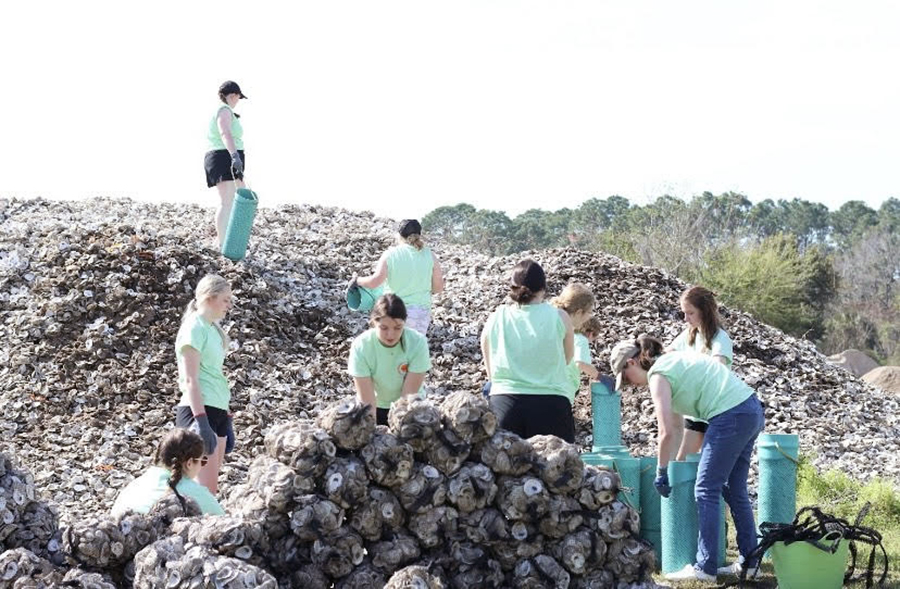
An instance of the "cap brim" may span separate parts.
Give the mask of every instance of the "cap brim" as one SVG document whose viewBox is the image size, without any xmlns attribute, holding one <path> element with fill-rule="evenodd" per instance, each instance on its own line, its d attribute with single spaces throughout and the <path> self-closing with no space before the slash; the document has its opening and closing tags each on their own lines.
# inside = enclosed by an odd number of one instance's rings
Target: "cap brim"
<svg viewBox="0 0 900 589">
<path fill-rule="evenodd" d="M 247 99 L 248 97 L 242 93 L 240 93 L 240 98 L 243 99 Z"/>
<path fill-rule="evenodd" d="M 621 391 L 623 386 L 624 374 L 623 370 L 617 373 L 615 381 L 615 390 L 617 391 Z"/>
</svg>

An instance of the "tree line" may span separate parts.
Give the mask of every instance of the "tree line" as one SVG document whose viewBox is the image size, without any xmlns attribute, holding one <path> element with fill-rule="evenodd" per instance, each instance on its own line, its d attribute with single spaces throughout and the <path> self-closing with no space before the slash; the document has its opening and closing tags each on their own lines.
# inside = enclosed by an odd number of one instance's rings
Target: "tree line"
<svg viewBox="0 0 900 589">
<path fill-rule="evenodd" d="M 877 210 L 855 199 L 832 211 L 824 205 L 799 199 L 752 202 L 744 195 L 732 192 L 717 195 L 705 192 L 686 201 L 666 194 L 642 206 L 620 196 L 589 199 L 575 209 L 563 208 L 552 212 L 534 208 L 512 218 L 501 211 L 478 209 L 468 204 L 438 207 L 423 218 L 425 232 L 448 243 L 469 245 L 494 255 L 565 246 L 610 253 L 632 262 L 663 268 L 687 282 L 711 287 L 725 304 L 739 308 L 792 335 L 814 340 L 822 351 L 829 354 L 850 348 L 865 350 L 884 363 L 900 364 L 900 199 L 888 198 Z"/>
</svg>

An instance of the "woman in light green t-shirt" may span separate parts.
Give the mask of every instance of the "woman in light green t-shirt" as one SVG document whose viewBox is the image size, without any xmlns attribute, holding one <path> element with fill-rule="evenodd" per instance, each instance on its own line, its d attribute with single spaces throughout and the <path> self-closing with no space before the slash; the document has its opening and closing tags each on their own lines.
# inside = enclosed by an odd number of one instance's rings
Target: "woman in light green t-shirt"
<svg viewBox="0 0 900 589">
<path fill-rule="evenodd" d="M 583 334 L 579 334 L 579 330 L 590 317 L 596 301 L 594 295 L 588 287 L 581 283 L 569 283 L 559 295 L 550 301 L 552 305 L 566 312 L 570 318 L 574 332 L 574 356 L 568 365 L 572 386 L 569 400 L 574 409 L 575 398 L 581 383 L 582 366 L 590 363 L 590 353 L 589 342 Z"/>
<path fill-rule="evenodd" d="M 216 224 L 217 242 L 219 249 L 223 244 L 236 190 L 244 187 L 245 155 L 243 141 L 243 131 L 238 114 L 233 111 L 240 100 L 247 98 L 242 92 L 238 84 L 233 81 L 227 81 L 220 86 L 218 94 L 221 103 L 209 123 L 207 135 L 207 151 L 204 157 L 204 165 L 208 187 L 216 187 L 220 201 L 216 211 Z"/>
<path fill-rule="evenodd" d="M 376 302 L 370 316 L 371 328 L 353 340 L 348 361 L 348 371 L 353 379 L 358 398 L 361 402 L 370 406 L 379 425 L 387 425 L 389 412 L 392 403 L 404 396 L 424 394 L 424 379 L 431 365 L 427 341 L 423 335 L 406 327 L 407 310 L 402 299 L 395 294 L 387 294 L 380 297 Z"/>
<path fill-rule="evenodd" d="M 680 305 L 687 327 L 667 346 L 666 351 L 692 351 L 709 355 L 729 368 L 733 363 L 733 347 L 731 339 L 723 327 L 714 293 L 708 289 L 700 286 L 694 286 L 684 291 L 680 298 Z M 687 455 L 700 452 L 707 423 L 692 416 L 685 416 L 683 435 L 677 455 L 677 460 L 684 460 Z"/>
<path fill-rule="evenodd" d="M 671 492 L 668 476 L 668 465 L 675 453 L 684 415 L 692 415 L 709 423 L 704 439 L 694 491 L 697 507 L 699 530 L 696 563 L 666 576 L 671 580 L 715 581 L 717 574 L 732 574 L 737 570 L 734 565 L 718 568 L 720 500 L 723 496 L 731 511 L 735 524 L 738 547 L 745 567 L 754 570 L 758 563 L 748 561 L 757 544 L 754 516 L 747 489 L 751 458 L 755 442 L 764 425 L 764 412 L 756 393 L 732 371 L 709 356 L 691 351 L 663 353 L 663 345 L 657 338 L 642 336 L 636 339 L 619 342 L 611 352 L 610 362 L 618 390 L 626 380 L 637 386 L 648 386 L 655 410 L 658 432 L 658 471 L 654 486 L 664 498 Z"/>
<path fill-rule="evenodd" d="M 154 505 L 169 492 L 174 493 L 181 504 L 185 514 L 190 516 L 185 498 L 192 498 L 198 505 L 203 514 L 224 515 L 224 510 L 209 490 L 194 480 L 207 460 L 204 454 L 204 442 L 198 435 L 183 428 L 174 428 L 164 436 L 157 449 L 154 464 L 139 477 L 130 482 L 119 494 L 110 514 L 116 518 L 130 512 L 145 514 L 151 511 Z"/>
<path fill-rule="evenodd" d="M 366 289 L 374 289 L 384 284 L 385 293 L 394 293 L 403 300 L 407 310 L 406 326 L 426 336 L 431 319 L 432 295 L 441 292 L 444 286 L 443 276 L 440 262 L 431 249 L 426 246 L 421 236 L 422 230 L 420 223 L 414 219 L 406 219 L 401 222 L 398 228 L 398 242 L 382 254 L 372 274 L 364 277 L 352 277 L 349 288 L 362 287 Z"/>
</svg>

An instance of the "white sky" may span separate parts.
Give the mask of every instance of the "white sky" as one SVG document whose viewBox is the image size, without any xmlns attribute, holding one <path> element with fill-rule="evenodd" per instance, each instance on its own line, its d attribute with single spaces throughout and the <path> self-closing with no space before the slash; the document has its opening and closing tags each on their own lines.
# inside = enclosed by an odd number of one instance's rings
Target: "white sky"
<svg viewBox="0 0 900 589">
<path fill-rule="evenodd" d="M 236 79 L 250 99 L 241 103 L 250 183 L 265 203 L 325 203 L 398 217 L 420 217 L 437 206 L 463 202 L 516 214 L 530 208 L 574 207 L 587 198 L 620 194 L 640 203 L 665 192 L 684 197 L 703 191 L 741 191 L 752 199 L 801 197 L 836 208 L 847 199 L 863 199 L 875 208 L 889 196 L 900 196 L 900 3 L 889 1 L 599 1 L 453 0 L 292 2 L 162 1 L 143 3 L 86 1 L 82 2 L 4 2 L 0 40 L 0 195 L 63 198 L 109 195 L 215 204 L 215 190 L 206 188 L 202 165 L 207 125 L 217 106 L 216 88 L 226 79 Z"/>
</svg>

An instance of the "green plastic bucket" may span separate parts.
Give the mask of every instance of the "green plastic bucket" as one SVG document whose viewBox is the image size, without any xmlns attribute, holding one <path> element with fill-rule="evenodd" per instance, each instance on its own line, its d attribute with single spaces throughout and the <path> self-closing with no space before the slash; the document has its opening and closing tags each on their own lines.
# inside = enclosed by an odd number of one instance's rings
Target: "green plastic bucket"
<svg viewBox="0 0 900 589">
<path fill-rule="evenodd" d="M 758 508 L 758 523 L 767 522 L 791 524 L 796 511 L 796 491 L 799 445 L 799 436 L 795 434 L 760 434 L 757 441 L 757 447 L 759 459 Z"/>
<path fill-rule="evenodd" d="M 373 289 L 369 289 L 358 286 L 347 290 L 346 297 L 348 308 L 354 311 L 367 312 L 371 310 L 374 304 L 383 293 L 384 289 L 383 285 Z"/>
<path fill-rule="evenodd" d="M 697 471 L 697 462 L 683 461 L 670 461 L 668 467 L 669 480 L 672 489 L 669 498 L 661 498 L 661 519 L 662 550 L 661 569 L 664 574 L 681 570 L 687 565 L 695 563 L 696 558 L 698 534 L 698 522 L 696 505 L 694 497 L 694 488 Z"/>
<path fill-rule="evenodd" d="M 591 385 L 593 447 L 610 446 L 617 446 L 622 444 L 621 433 L 621 396 L 619 392 L 609 390 L 603 383 L 595 382 Z"/>
<path fill-rule="evenodd" d="M 640 459 L 630 457 L 627 453 L 623 455 L 612 455 L 594 452 L 587 454 L 581 454 L 584 463 L 605 466 L 617 472 L 620 476 L 622 488 L 617 496 L 619 500 L 636 509 L 640 507 L 640 490 L 641 486 Z"/>
<path fill-rule="evenodd" d="M 779 589 L 838 589 L 842 587 L 848 559 L 849 541 L 842 540 L 833 554 L 804 541 L 793 542 L 787 545 L 782 542 L 775 543 L 768 552 L 772 558 Z"/>
<path fill-rule="evenodd" d="M 222 255 L 234 261 L 239 261 L 245 256 L 259 200 L 255 192 L 245 188 L 241 188 L 236 191 L 222 247 Z"/>
<path fill-rule="evenodd" d="M 592 447 L 592 453 L 616 457 L 629 457 L 630 453 L 627 447 L 623 445 L 596 445 Z"/>
<path fill-rule="evenodd" d="M 657 458 L 651 457 L 640 457 L 640 538 L 649 541 L 655 550 L 657 567 L 662 563 L 661 512 L 660 497 L 653 484 L 656 476 Z"/>
</svg>

